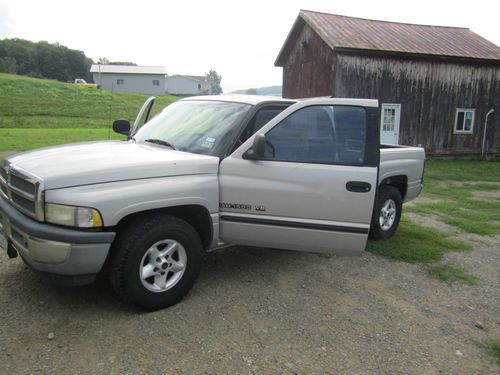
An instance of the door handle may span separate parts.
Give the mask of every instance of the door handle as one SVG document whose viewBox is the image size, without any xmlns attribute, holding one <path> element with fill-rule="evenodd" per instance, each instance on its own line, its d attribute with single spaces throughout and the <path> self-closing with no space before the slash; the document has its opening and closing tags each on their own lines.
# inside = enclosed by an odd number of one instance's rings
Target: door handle
<svg viewBox="0 0 500 375">
<path fill-rule="evenodd" d="M 371 184 L 366 182 L 358 181 L 350 181 L 346 183 L 346 189 L 349 191 L 359 193 L 366 193 L 370 191 L 371 189 Z"/>
</svg>

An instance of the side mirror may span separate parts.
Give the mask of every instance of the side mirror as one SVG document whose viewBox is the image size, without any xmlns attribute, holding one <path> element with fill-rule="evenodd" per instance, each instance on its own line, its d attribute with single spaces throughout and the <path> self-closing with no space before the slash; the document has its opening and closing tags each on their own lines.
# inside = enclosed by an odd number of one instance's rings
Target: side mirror
<svg viewBox="0 0 500 375">
<path fill-rule="evenodd" d="M 250 149 L 244 154 L 244 158 L 253 160 L 257 160 L 264 159 L 265 150 L 266 144 L 266 139 L 264 134 L 262 133 L 258 133 L 254 138 L 252 148 Z"/>
<path fill-rule="evenodd" d="M 114 121 L 112 125 L 113 129 L 114 132 L 125 135 L 129 136 L 130 132 L 131 126 L 129 121 L 124 119 L 119 119 Z"/>
</svg>

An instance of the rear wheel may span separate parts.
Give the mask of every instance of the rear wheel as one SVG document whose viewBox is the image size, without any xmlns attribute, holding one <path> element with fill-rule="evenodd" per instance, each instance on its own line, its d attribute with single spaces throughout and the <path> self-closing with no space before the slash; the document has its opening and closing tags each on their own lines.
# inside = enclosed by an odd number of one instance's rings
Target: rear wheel
<svg viewBox="0 0 500 375">
<path fill-rule="evenodd" d="M 393 236 L 397 229 L 401 217 L 402 209 L 402 199 L 400 191 L 392 186 L 382 186 L 379 191 L 377 201 L 377 205 L 370 232 L 371 237 L 375 239 L 387 239 Z"/>
<path fill-rule="evenodd" d="M 198 235 L 194 228 L 186 222 L 178 218 L 166 215 L 159 215 L 136 220 L 120 230 L 118 237 L 114 244 L 110 268 L 110 277 L 112 285 L 120 297 L 126 301 L 148 310 L 154 310 L 170 306 L 178 302 L 189 292 L 197 278 L 200 270 L 203 253 L 202 245 Z"/>
</svg>

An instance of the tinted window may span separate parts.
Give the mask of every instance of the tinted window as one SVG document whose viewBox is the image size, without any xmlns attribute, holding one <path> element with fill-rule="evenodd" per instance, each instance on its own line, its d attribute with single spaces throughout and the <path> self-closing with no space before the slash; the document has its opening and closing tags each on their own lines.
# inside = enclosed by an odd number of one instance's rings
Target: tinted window
<svg viewBox="0 0 500 375">
<path fill-rule="evenodd" d="M 280 113 L 288 107 L 286 106 L 269 106 L 260 109 L 253 117 L 249 122 L 242 134 L 238 143 L 241 144 L 247 140 L 251 136 L 259 130 L 268 122 L 278 115 Z"/>
<path fill-rule="evenodd" d="M 362 164 L 364 160 L 364 154 L 366 134 L 366 114 L 364 108 L 345 106 L 311 106 L 299 110 L 288 117 L 266 134 L 266 140 L 268 144 L 265 155 L 267 159 L 302 162 Z"/>
</svg>

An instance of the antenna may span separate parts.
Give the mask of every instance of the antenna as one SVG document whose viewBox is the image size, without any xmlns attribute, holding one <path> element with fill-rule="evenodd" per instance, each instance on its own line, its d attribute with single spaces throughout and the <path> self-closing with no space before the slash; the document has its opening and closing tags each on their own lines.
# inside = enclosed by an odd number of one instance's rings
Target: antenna
<svg viewBox="0 0 500 375">
<path fill-rule="evenodd" d="M 111 132 L 111 112 L 113 97 L 113 92 L 114 81 L 112 81 L 110 97 L 109 103 L 108 120 L 109 125 L 108 126 L 108 140 L 110 140 Z"/>
</svg>

